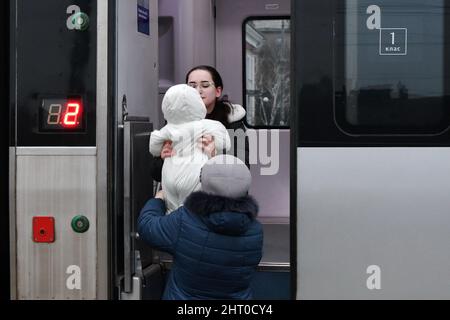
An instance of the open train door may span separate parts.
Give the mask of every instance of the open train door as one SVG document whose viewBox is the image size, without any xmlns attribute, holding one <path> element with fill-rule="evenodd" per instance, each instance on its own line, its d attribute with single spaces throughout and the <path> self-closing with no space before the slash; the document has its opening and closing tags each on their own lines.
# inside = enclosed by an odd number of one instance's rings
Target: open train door
<svg viewBox="0 0 450 320">
<path fill-rule="evenodd" d="M 112 239 L 114 274 L 113 278 L 114 298 L 126 300 L 161 299 L 164 283 L 163 274 L 158 259 L 158 254 L 147 245 L 140 241 L 137 231 L 137 220 L 141 209 L 154 193 L 154 184 L 150 172 L 151 164 L 153 159 L 149 152 L 149 137 L 155 123 L 159 123 L 158 84 L 158 0 L 143 0 L 141 1 L 112 1 L 115 12 L 114 27 L 115 36 L 114 87 L 115 106 L 112 131 L 114 132 L 114 153 L 111 158 L 114 165 L 114 175 L 112 175 L 113 195 L 112 207 L 114 212 Z"/>
<path fill-rule="evenodd" d="M 10 160 L 10 217 L 11 299 L 107 299 L 109 286 L 107 185 L 108 129 L 108 1 L 12 0 L 10 4 L 11 31 L 10 80 L 10 115 L 11 141 L 9 150 Z"/>
<path fill-rule="evenodd" d="M 154 121 L 158 106 L 157 60 L 158 50 L 157 0 L 128 1 L 86 0 L 10 0 L 11 31 L 10 78 L 10 100 L 9 197 L 11 299 L 116 299 L 133 294 L 132 282 L 134 277 L 144 274 L 137 266 L 147 267 L 148 256 L 135 240 L 133 221 L 146 196 L 152 197 L 152 180 L 145 175 L 148 158 L 148 134 L 152 128 L 147 119 Z M 127 111 L 138 119 L 133 119 L 124 113 L 122 103 L 124 95 L 128 98 Z M 128 171 L 124 170 L 124 164 L 128 164 Z"/>
<path fill-rule="evenodd" d="M 115 253 L 116 281 L 120 294 L 119 298 L 123 300 L 160 299 L 164 286 L 164 277 L 162 268 L 157 259 L 157 253 L 139 239 L 139 235 L 137 231 L 137 221 L 140 211 L 148 200 L 153 196 L 154 185 L 151 175 L 150 166 L 153 159 L 147 150 L 152 125 L 147 118 L 131 117 L 126 116 L 118 131 L 118 141 L 116 185 L 115 220 L 116 231 L 115 244 Z"/>
</svg>

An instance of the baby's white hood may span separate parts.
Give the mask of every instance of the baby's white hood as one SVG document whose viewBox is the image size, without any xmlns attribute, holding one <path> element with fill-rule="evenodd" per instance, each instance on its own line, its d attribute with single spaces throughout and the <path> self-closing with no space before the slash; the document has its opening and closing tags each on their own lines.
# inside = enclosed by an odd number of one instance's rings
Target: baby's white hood
<svg viewBox="0 0 450 320">
<path fill-rule="evenodd" d="M 165 95 L 162 104 L 162 111 L 167 122 L 173 124 L 180 124 L 192 121 L 201 120 L 205 118 L 207 112 L 206 107 L 197 90 L 185 84 L 171 86 Z"/>
</svg>

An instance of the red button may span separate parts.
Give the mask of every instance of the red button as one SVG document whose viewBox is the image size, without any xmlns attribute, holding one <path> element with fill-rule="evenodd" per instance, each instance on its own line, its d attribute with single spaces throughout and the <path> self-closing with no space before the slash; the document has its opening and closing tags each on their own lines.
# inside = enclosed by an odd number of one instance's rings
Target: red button
<svg viewBox="0 0 450 320">
<path fill-rule="evenodd" d="M 53 243 L 55 240 L 55 219 L 52 217 L 33 217 L 33 241 L 36 243 Z"/>
</svg>

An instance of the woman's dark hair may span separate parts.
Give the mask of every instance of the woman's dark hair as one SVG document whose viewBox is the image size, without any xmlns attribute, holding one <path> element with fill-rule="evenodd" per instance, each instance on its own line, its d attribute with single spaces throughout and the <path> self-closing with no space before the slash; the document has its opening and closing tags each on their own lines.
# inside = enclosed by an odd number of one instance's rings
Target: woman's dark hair
<svg viewBox="0 0 450 320">
<path fill-rule="evenodd" d="M 223 91 L 224 88 L 222 79 L 219 73 L 214 67 L 206 65 L 201 65 L 193 68 L 186 74 L 186 78 L 185 82 L 188 83 L 189 75 L 194 71 L 198 70 L 202 70 L 206 71 L 210 73 L 213 81 L 215 85 L 215 87 L 221 87 Z"/>
<path fill-rule="evenodd" d="M 221 122 L 224 126 L 228 128 L 229 124 L 228 120 L 228 116 L 231 112 L 230 103 L 227 96 L 226 96 L 221 99 L 217 98 L 216 102 L 216 106 L 211 114 L 208 114 L 206 118 L 216 120 Z M 206 71 L 210 73 L 213 81 L 216 88 L 220 86 L 224 90 L 223 82 L 222 78 L 219 73 L 214 67 L 206 65 L 201 65 L 193 68 L 186 74 L 186 78 L 185 82 L 188 83 L 189 76 L 193 71 L 200 70 Z"/>
</svg>

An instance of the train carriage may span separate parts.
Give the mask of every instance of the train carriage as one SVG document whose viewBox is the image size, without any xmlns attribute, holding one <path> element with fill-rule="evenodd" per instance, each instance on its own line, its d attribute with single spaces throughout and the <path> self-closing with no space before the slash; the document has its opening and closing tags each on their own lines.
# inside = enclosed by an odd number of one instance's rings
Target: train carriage
<svg viewBox="0 0 450 320">
<path fill-rule="evenodd" d="M 216 66 L 224 79 L 224 95 L 246 109 L 245 123 L 250 146 L 250 165 L 253 179 L 250 192 L 260 204 L 259 220 L 264 228 L 264 254 L 252 283 L 255 299 L 450 299 L 448 279 L 450 267 L 450 204 L 447 192 L 450 186 L 450 59 L 450 8 L 444 0 L 423 1 L 401 0 L 276 1 L 254 0 L 11 0 L 4 3 L 2 33 L 10 43 L 2 48 L 2 59 L 8 63 L 9 73 L 2 74 L 2 86 L 8 90 L 9 102 L 4 104 L 8 121 L 8 166 L 2 168 L 2 178 L 9 191 L 2 220 L 9 258 L 10 299 L 82 299 L 159 300 L 173 259 L 141 242 L 136 225 L 139 211 L 159 186 L 151 177 L 152 157 L 148 151 L 149 133 L 165 125 L 160 102 L 170 86 L 184 82 L 186 72 L 198 64 Z"/>
</svg>

